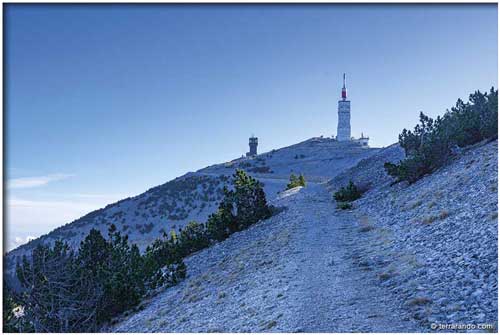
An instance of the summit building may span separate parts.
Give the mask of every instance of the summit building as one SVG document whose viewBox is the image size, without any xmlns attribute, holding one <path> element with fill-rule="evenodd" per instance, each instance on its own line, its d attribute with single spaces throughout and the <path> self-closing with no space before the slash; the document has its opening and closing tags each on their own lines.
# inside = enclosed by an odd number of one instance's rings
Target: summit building
<svg viewBox="0 0 500 335">
<path fill-rule="evenodd" d="M 346 85 L 346 76 L 344 72 L 343 79 L 343 84 L 341 96 L 341 100 L 338 101 L 338 115 L 337 138 L 338 141 L 351 141 L 350 111 L 350 102 L 347 98 Z"/>
<path fill-rule="evenodd" d="M 368 147 L 369 137 L 365 137 L 362 133 L 360 138 L 356 139 L 351 136 L 351 107 L 350 100 L 347 100 L 346 77 L 344 72 L 343 79 L 343 85 L 341 93 L 341 100 L 338 101 L 338 118 L 337 133 L 336 140 L 340 142 L 352 142 L 357 143 L 364 147 Z"/>
</svg>

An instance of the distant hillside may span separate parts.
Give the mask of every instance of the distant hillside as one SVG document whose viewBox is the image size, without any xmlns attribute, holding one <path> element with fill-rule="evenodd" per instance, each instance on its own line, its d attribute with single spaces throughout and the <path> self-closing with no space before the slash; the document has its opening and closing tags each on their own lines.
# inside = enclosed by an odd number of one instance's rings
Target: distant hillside
<svg viewBox="0 0 500 335">
<path fill-rule="evenodd" d="M 327 188 L 331 190 L 337 190 L 341 187 L 347 185 L 351 179 L 356 185 L 357 185 L 367 190 L 375 189 L 384 184 L 392 182 L 393 178 L 388 175 L 384 169 L 384 163 L 389 162 L 396 163 L 405 158 L 404 150 L 397 144 L 392 145 L 382 149 L 370 157 L 362 159 L 359 163 L 354 166 L 349 168 L 337 175 L 327 183 Z"/>
<path fill-rule="evenodd" d="M 75 248 L 92 228 L 100 230 L 106 236 L 109 225 L 114 224 L 119 231 L 129 235 L 129 240 L 142 250 L 161 234 L 184 226 L 191 221 L 205 222 L 209 214 L 213 213 L 222 197 L 222 189 L 237 168 L 242 169 L 262 181 L 269 200 L 273 200 L 278 192 L 284 189 L 289 177 L 290 173 L 303 173 L 309 181 L 324 181 L 334 176 L 339 172 L 378 151 L 376 148 L 363 148 L 356 144 L 342 143 L 326 138 L 313 138 L 294 145 L 258 155 L 252 158 L 243 157 L 232 161 L 207 167 L 197 171 L 188 173 L 164 184 L 150 189 L 140 195 L 122 200 L 92 212 L 43 236 L 13 250 L 7 254 L 7 270 L 12 275 L 16 259 L 29 252 L 39 243 L 52 243 L 58 239 L 62 239 Z"/>
</svg>

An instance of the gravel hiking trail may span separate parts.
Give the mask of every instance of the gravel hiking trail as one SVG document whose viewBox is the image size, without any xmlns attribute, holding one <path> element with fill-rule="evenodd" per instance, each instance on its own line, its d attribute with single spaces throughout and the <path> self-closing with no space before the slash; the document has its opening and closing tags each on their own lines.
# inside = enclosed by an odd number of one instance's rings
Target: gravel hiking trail
<svg viewBox="0 0 500 335">
<path fill-rule="evenodd" d="M 338 211 L 331 195 L 322 184 L 308 183 L 307 187 L 294 189 L 284 192 L 273 204 L 280 206 L 287 206 L 286 210 L 241 232 L 236 233 L 226 240 L 187 258 L 188 277 L 177 286 L 167 289 L 151 299 L 142 310 L 123 320 L 114 327 L 114 331 L 129 332 L 416 332 L 424 330 L 409 314 L 391 292 L 380 284 L 378 264 L 361 252 L 359 246 L 366 246 L 374 236 L 360 231 L 361 226 L 351 212 Z"/>
<path fill-rule="evenodd" d="M 359 244 L 364 243 L 365 235 L 359 231 L 361 227 L 349 213 L 337 211 L 330 195 L 322 185 L 310 184 L 294 199 L 288 204 L 288 218 L 295 221 L 295 233 L 291 239 L 295 253 L 294 260 L 300 262 L 300 270 L 294 278 L 296 289 L 293 290 L 291 298 L 299 308 L 294 316 L 295 324 L 293 328 L 297 331 L 312 332 L 359 332 L 416 331 L 420 328 L 385 289 L 379 285 L 375 265 L 359 259 L 356 249 Z"/>
</svg>

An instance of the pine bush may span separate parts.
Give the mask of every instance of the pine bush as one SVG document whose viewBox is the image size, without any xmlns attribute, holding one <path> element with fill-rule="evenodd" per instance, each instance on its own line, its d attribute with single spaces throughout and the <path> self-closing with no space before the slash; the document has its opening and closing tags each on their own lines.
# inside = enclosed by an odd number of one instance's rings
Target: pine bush
<svg viewBox="0 0 500 335">
<path fill-rule="evenodd" d="M 41 244 L 34 249 L 30 258 L 25 256 L 17 265 L 16 272 L 24 292 L 19 299 L 19 304 L 24 307 L 25 319 L 31 328 L 13 328 L 12 310 L 13 302 L 10 298 L 4 301 L 4 315 L 9 322 L 4 322 L 5 329 L 41 332 L 96 332 L 106 322 L 138 304 L 149 289 L 155 289 L 161 286 L 175 285 L 186 277 L 187 270 L 183 258 L 218 241 L 222 241 L 230 235 L 272 215 L 272 209 L 268 206 L 262 184 L 241 170 L 237 170 L 232 179 L 233 190 L 224 189 L 224 196 L 217 211 L 210 216 L 206 223 L 191 222 L 177 234 L 174 230 L 169 235 L 165 234 L 147 247 L 145 252 L 142 256 L 137 245 L 129 243 L 128 236 L 120 233 L 114 225 L 110 225 L 106 240 L 98 230 L 92 229 L 81 243 L 77 253 L 73 252 L 66 243 L 57 240 L 53 246 Z"/>
<path fill-rule="evenodd" d="M 345 187 L 341 187 L 340 190 L 334 193 L 334 199 L 338 202 L 351 202 L 356 200 L 360 198 L 362 194 L 358 189 L 356 185 L 351 180 L 347 186 Z"/>
<path fill-rule="evenodd" d="M 300 186 L 305 187 L 306 185 L 305 177 L 302 174 L 298 176 L 291 174 L 290 177 L 290 182 L 287 184 L 286 189 L 287 190 Z"/>
<path fill-rule="evenodd" d="M 465 103 L 459 99 L 454 107 L 446 112 L 443 117 L 439 116 L 434 120 L 420 112 L 420 123 L 411 131 L 404 129 L 399 136 L 399 143 L 404 150 L 406 158 L 396 164 L 388 162 L 384 164 L 385 170 L 390 176 L 395 177 L 395 183 L 406 181 L 412 183 L 433 172 L 448 162 L 453 155 L 453 148 L 462 147 L 476 143 L 486 139 L 496 139 L 498 135 L 498 90 L 491 89 L 489 93 L 482 93 L 478 91 L 470 95 L 469 102 Z"/>
</svg>

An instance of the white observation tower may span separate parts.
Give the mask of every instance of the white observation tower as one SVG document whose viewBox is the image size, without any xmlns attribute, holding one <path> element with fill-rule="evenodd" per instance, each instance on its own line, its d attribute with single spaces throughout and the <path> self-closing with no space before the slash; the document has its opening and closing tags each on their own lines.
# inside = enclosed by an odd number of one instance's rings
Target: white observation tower
<svg viewBox="0 0 500 335">
<path fill-rule="evenodd" d="M 343 79 L 343 86 L 341 96 L 342 99 L 338 101 L 338 116 L 337 139 L 339 141 L 351 141 L 350 112 L 350 102 L 347 98 L 346 87 L 346 76 L 344 72 Z"/>
</svg>

